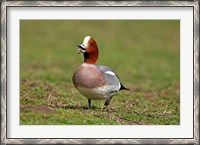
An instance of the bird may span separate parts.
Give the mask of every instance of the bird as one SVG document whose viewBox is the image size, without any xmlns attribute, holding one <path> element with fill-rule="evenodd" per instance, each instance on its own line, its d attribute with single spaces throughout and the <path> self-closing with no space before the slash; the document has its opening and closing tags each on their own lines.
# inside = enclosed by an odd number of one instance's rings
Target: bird
<svg viewBox="0 0 200 145">
<path fill-rule="evenodd" d="M 92 107 L 91 106 L 91 100 L 100 100 L 105 99 L 104 107 L 108 107 L 113 96 L 119 93 L 119 91 L 124 90 L 129 90 L 128 88 L 124 87 L 120 81 L 118 76 L 117 75 L 110 67 L 102 65 L 96 65 L 97 60 L 99 55 L 99 52 L 97 44 L 95 40 L 90 36 L 86 36 L 84 39 L 82 44 L 77 45 L 78 49 L 77 53 L 79 54 L 83 54 L 84 60 L 83 62 L 78 68 L 73 75 L 72 80 L 75 87 L 80 93 L 88 99 L 88 108 Z"/>
</svg>

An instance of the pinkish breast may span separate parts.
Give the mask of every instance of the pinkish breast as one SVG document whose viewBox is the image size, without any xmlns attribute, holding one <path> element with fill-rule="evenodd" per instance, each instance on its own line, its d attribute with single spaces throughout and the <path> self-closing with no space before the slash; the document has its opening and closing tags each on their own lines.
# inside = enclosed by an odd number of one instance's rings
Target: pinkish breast
<svg viewBox="0 0 200 145">
<path fill-rule="evenodd" d="M 81 65 L 74 74 L 73 77 L 73 82 L 75 87 L 79 87 L 90 88 L 90 89 L 103 86 L 106 82 L 101 71 L 97 69 L 95 65 L 87 64 L 86 65 L 85 63 Z"/>
</svg>

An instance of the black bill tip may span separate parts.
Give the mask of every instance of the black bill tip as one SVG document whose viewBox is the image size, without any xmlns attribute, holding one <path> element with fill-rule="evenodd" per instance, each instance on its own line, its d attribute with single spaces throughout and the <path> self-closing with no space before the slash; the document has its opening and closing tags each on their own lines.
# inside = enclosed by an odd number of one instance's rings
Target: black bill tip
<svg viewBox="0 0 200 145">
<path fill-rule="evenodd" d="M 82 44 L 76 46 L 78 46 L 78 47 L 84 50 L 86 50 L 86 47 Z"/>
</svg>

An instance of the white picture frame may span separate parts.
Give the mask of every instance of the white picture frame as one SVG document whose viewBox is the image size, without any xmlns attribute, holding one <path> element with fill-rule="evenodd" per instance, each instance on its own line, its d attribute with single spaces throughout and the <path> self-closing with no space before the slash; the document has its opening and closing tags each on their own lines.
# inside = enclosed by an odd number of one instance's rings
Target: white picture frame
<svg viewBox="0 0 200 145">
<path fill-rule="evenodd" d="M 2 118 L 1 123 L 1 142 L 5 144 L 10 144 L 15 143 L 26 144 L 30 143 L 39 144 L 51 144 L 55 143 L 72 144 L 80 143 L 85 144 L 91 143 L 94 144 L 116 143 L 137 144 L 153 144 L 155 143 L 160 144 L 164 143 L 173 144 L 187 143 L 194 144 L 199 144 L 199 81 L 199 31 L 198 33 L 199 26 L 199 2 L 197 1 L 186 2 L 182 1 L 178 2 L 174 1 L 119 1 L 121 2 L 113 1 L 51 1 L 2 1 L 1 4 L 1 49 L 1 55 L 2 59 L 1 64 L 1 115 Z M 192 137 L 181 137 L 183 138 L 171 137 L 172 138 L 164 137 L 140 137 L 136 138 L 126 137 L 116 137 L 118 138 L 110 137 L 108 138 L 104 137 L 100 138 L 78 137 L 77 138 L 73 137 L 72 138 L 58 137 L 53 138 L 52 136 L 46 137 L 16 137 L 9 138 L 8 132 L 12 132 L 12 127 L 14 126 L 9 126 L 11 120 L 8 120 L 9 116 L 7 99 L 8 95 L 12 94 L 8 86 L 9 82 L 8 82 L 10 74 L 8 67 L 9 61 L 9 51 L 8 36 L 8 32 L 12 33 L 9 26 L 10 24 L 8 23 L 10 19 L 8 15 L 8 9 L 17 7 L 23 9 L 28 9 L 34 7 L 38 8 L 41 7 L 50 7 L 48 8 L 55 7 L 57 8 L 62 7 L 78 7 L 76 8 L 85 7 L 83 8 L 92 7 L 107 7 L 105 8 L 114 7 L 122 7 L 126 8 L 130 7 L 145 8 L 153 7 L 157 8 L 168 7 L 176 8 L 185 7 L 189 7 L 193 9 L 193 61 L 193 80 L 193 110 L 193 133 Z M 28 133 L 29 130 L 24 129 L 25 133 Z M 17 65 L 15 69 L 19 69 Z M 34 126 L 30 127 L 34 130 Z M 148 19 L 152 19 L 151 17 Z"/>
</svg>

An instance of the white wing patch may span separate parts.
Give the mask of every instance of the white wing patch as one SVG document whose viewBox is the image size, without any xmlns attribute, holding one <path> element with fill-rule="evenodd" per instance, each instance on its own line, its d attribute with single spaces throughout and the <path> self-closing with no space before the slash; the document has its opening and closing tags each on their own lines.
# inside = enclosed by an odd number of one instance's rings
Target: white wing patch
<svg viewBox="0 0 200 145">
<path fill-rule="evenodd" d="M 114 75 L 116 74 L 111 71 L 106 71 L 105 73 L 112 75 Z"/>
</svg>

